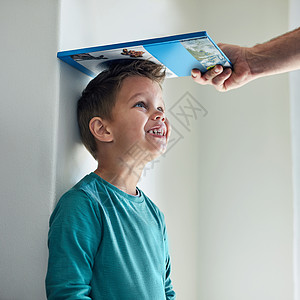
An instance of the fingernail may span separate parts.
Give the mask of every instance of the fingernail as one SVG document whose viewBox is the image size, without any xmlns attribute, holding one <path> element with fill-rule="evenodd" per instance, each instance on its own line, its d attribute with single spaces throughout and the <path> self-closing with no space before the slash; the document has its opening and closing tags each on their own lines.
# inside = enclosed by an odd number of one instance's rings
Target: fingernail
<svg viewBox="0 0 300 300">
<path fill-rule="evenodd" d="M 197 73 L 192 70 L 191 73 L 192 77 L 195 77 L 193 78 L 197 77 Z"/>
<path fill-rule="evenodd" d="M 215 73 L 219 73 L 221 71 L 221 67 L 220 66 L 216 66 L 214 70 Z"/>
</svg>

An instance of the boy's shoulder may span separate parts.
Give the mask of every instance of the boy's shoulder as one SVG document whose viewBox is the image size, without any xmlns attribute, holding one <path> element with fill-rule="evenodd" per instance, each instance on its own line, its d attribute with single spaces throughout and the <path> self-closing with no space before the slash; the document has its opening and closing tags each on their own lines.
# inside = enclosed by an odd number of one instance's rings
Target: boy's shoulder
<svg viewBox="0 0 300 300">
<path fill-rule="evenodd" d="M 164 216 L 162 212 L 156 203 L 149 198 L 140 188 L 139 190 L 141 194 L 142 194 L 146 201 L 147 201 L 148 205 L 149 206 L 159 215 L 163 218 L 164 218 Z"/>
<path fill-rule="evenodd" d="M 138 188 L 139 196 L 135 196 L 129 195 L 121 191 L 117 188 L 108 182 L 104 180 L 96 174 L 92 172 L 84 177 L 63 195 L 59 200 L 58 205 L 77 206 L 88 205 L 93 206 L 98 208 L 101 207 L 109 207 L 114 206 L 117 202 L 125 200 L 129 202 L 134 203 L 139 206 L 139 204 L 143 203 L 156 215 L 158 215 L 161 220 L 164 220 L 164 216 L 159 208 L 142 190 Z M 116 194 L 118 199 L 114 199 Z"/>
<path fill-rule="evenodd" d="M 59 201 L 67 201 L 67 199 L 88 199 L 92 201 L 93 203 L 96 199 L 96 195 L 98 195 L 99 191 L 99 183 L 97 183 L 97 181 L 96 174 L 94 177 L 92 172 L 84 177 L 71 188 L 66 192 L 63 194 Z"/>
<path fill-rule="evenodd" d="M 64 193 L 59 199 L 52 214 L 53 215 L 57 214 L 58 211 L 66 211 L 70 212 L 79 211 L 84 211 L 88 209 L 94 210 L 98 210 L 97 199 L 95 196 L 96 195 L 95 188 L 95 184 L 92 176 L 89 174 L 84 177 L 71 188 Z"/>
</svg>

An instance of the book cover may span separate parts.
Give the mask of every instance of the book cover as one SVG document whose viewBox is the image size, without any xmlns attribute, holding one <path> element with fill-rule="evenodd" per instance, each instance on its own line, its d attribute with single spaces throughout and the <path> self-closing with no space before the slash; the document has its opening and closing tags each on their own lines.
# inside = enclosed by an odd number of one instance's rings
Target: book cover
<svg viewBox="0 0 300 300">
<path fill-rule="evenodd" d="M 203 73 L 218 64 L 227 67 L 233 67 L 229 60 L 205 31 L 191 33 L 176 35 L 158 38 L 128 42 L 74 50 L 58 52 L 57 57 L 67 63 L 84 73 L 92 77 L 96 76 L 108 66 L 110 62 L 118 60 L 143 59 L 148 59 L 157 63 L 162 64 L 166 67 L 167 78 L 186 76 L 190 76 L 192 68 L 197 68 Z"/>
</svg>

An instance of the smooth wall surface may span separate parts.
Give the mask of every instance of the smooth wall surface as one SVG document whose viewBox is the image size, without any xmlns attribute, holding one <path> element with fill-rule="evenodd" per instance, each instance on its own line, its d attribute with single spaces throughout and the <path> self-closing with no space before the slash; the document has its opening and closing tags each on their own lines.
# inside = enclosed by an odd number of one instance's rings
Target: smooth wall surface
<svg viewBox="0 0 300 300">
<path fill-rule="evenodd" d="M 238 299 L 291 300 L 293 296 L 293 247 L 292 174 L 288 74 L 260 80 L 238 90 L 224 94 L 216 92 L 212 87 L 204 87 L 197 85 L 189 78 L 170 79 L 165 82 L 164 91 L 168 114 L 174 128 L 170 147 L 166 155 L 148 166 L 141 179 L 140 185 L 165 213 L 170 240 L 173 268 L 173 281 L 179 299 L 233 300 Z M 288 1 L 245 1 L 241 7 L 240 2 L 233 0 L 228 2 L 214 1 L 140 1 L 100 3 L 96 1 L 79 1 L 63 0 L 62 5 L 60 45 L 62 50 L 73 49 L 195 31 L 206 30 L 218 42 L 226 42 L 249 46 L 269 39 L 288 30 Z M 189 115 L 189 125 L 180 119 L 177 113 L 180 108 Z M 70 78 L 61 77 L 61 88 L 67 97 L 66 80 L 69 89 Z M 86 164 L 83 171 L 92 170 L 92 161 L 86 155 Z M 76 84 L 73 88 L 72 94 L 80 94 L 81 86 Z M 79 77 L 76 71 L 68 70 L 70 76 Z M 79 146 L 77 154 L 84 155 L 85 150 Z M 64 181 L 59 187 L 68 186 L 72 183 Z M 76 170 L 81 169 L 78 163 Z"/>
<path fill-rule="evenodd" d="M 300 80 L 300 70 L 290 73 L 290 92 L 291 114 L 292 145 L 293 173 L 293 181 L 294 203 L 294 300 L 300 300 L 300 121 L 299 117 L 300 113 L 300 88 L 299 84 Z M 289 24 L 291 30 L 300 26 L 300 0 L 290 0 L 290 20 Z"/>
<path fill-rule="evenodd" d="M 54 167 L 56 159 L 56 129 L 59 77 L 56 55 L 58 44 L 58 1 L 1 1 L 0 17 L 1 55 L 1 84 L 0 135 L 1 139 L 0 174 L 0 300 L 38 300 L 45 299 L 44 281 L 47 261 L 47 241 L 48 221 L 54 196 Z"/>
</svg>

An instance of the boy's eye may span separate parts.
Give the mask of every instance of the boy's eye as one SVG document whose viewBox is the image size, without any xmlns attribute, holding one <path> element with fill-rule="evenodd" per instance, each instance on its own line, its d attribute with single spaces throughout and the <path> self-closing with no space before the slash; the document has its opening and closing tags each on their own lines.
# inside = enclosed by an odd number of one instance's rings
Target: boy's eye
<svg viewBox="0 0 300 300">
<path fill-rule="evenodd" d="M 162 112 L 164 112 L 164 108 L 162 107 L 158 107 L 157 109 Z"/>
<path fill-rule="evenodd" d="M 146 104 L 143 102 L 141 101 L 137 103 L 133 106 L 135 107 L 138 107 L 147 108 Z"/>
</svg>

